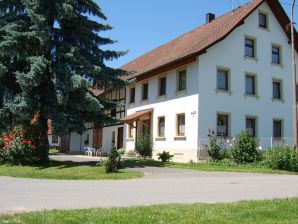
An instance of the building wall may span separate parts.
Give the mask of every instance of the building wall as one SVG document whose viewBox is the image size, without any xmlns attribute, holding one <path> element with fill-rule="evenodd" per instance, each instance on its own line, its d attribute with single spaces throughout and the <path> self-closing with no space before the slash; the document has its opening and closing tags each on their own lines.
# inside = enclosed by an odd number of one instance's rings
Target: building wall
<svg viewBox="0 0 298 224">
<path fill-rule="evenodd" d="M 93 129 L 89 129 L 83 133 L 81 135 L 77 133 L 71 133 L 70 138 L 70 152 L 84 152 L 83 147 L 88 146 L 88 147 L 92 147 L 93 141 Z M 88 138 L 88 134 L 89 136 L 89 143 L 85 145 L 84 143 Z"/>
<path fill-rule="evenodd" d="M 141 82 L 136 83 L 135 104 L 127 106 L 127 115 L 133 114 L 134 112 L 147 109 L 153 109 L 151 128 L 153 142 L 154 154 L 165 150 L 175 154 L 174 160 L 183 162 L 187 162 L 192 159 L 195 160 L 197 151 L 198 121 L 198 85 L 197 87 L 198 79 L 198 63 L 195 62 L 184 67 L 187 71 L 186 92 L 182 92 L 178 93 L 176 90 L 176 86 L 177 70 L 172 70 L 166 73 Z M 176 134 L 176 114 L 185 113 L 185 132 L 186 140 L 175 140 Z M 165 141 L 159 141 L 156 139 L 158 134 L 158 117 L 165 116 Z M 159 86 L 158 82 L 159 78 L 166 75 L 167 79 L 167 94 L 163 97 L 158 97 L 158 92 Z M 128 125 L 125 126 L 126 151 L 134 150 L 135 146 L 135 142 L 134 139 L 128 139 Z M 142 94 L 142 83 L 149 82 L 149 94 L 148 101 L 142 102 L 141 98 Z M 129 90 L 127 90 L 128 95 L 127 100 L 129 99 Z"/>
<path fill-rule="evenodd" d="M 104 127 L 103 130 L 103 146 L 104 152 L 109 152 L 111 148 L 112 142 L 113 131 L 115 134 L 115 143 L 114 141 L 115 146 L 117 146 L 118 134 L 118 129 L 119 127 L 123 127 L 123 125 L 116 125 L 118 126 L 114 126 Z"/>
<path fill-rule="evenodd" d="M 292 85 L 291 70 L 291 47 L 288 43 L 288 39 L 278 22 L 266 3 L 264 3 L 245 20 L 245 23 L 237 28 L 224 40 L 207 50 L 207 53 L 199 56 L 199 96 L 200 100 L 199 123 L 199 138 L 207 138 L 209 128 L 216 130 L 216 122 L 217 112 L 221 112 L 230 113 L 230 136 L 236 136 L 240 131 L 245 129 L 245 121 L 246 115 L 252 115 L 257 117 L 257 137 L 262 138 L 270 138 L 273 134 L 273 118 L 283 119 L 284 127 L 284 137 L 293 137 Z M 216 83 L 217 66 L 222 66 L 230 69 L 231 90 L 231 94 L 215 92 Z M 253 73 L 257 75 L 257 93 L 260 98 L 248 97 L 245 96 L 245 72 Z M 245 35 L 251 36 L 256 38 L 257 60 L 244 58 L 244 41 Z M 283 87 L 284 101 L 272 101 L 272 78 L 283 80 Z M 271 65 L 271 49 L 272 43 L 282 45 L 282 66 Z M 268 14 L 269 24 L 268 30 L 258 28 L 258 14 L 260 9 Z"/>
<path fill-rule="evenodd" d="M 58 137 L 58 142 L 57 143 L 53 143 L 52 140 L 52 135 L 48 135 L 48 140 L 50 148 L 51 147 L 60 147 L 61 139 L 62 138 Z"/>
</svg>

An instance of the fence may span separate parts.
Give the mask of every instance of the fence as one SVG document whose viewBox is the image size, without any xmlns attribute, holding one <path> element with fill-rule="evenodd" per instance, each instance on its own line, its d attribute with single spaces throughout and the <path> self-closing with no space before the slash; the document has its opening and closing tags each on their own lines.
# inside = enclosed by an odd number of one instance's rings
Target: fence
<svg viewBox="0 0 298 224">
<path fill-rule="evenodd" d="M 264 151 L 265 151 L 269 148 L 280 146 L 293 145 L 293 138 L 286 137 L 280 138 L 275 138 L 272 137 L 268 138 L 259 138 L 258 141 L 259 144 L 258 149 Z M 203 159 L 207 159 L 208 157 L 207 149 L 209 146 L 209 140 L 207 139 L 199 139 L 198 152 L 198 160 Z M 228 149 L 234 146 L 236 139 L 234 138 L 219 138 L 218 140 L 217 138 L 217 143 L 221 145 L 223 148 Z"/>
</svg>

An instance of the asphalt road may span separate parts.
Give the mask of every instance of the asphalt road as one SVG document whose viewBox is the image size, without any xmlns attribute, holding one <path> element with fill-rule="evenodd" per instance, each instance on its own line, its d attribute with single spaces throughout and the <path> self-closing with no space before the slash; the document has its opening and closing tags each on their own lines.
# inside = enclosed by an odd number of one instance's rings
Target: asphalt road
<svg viewBox="0 0 298 224">
<path fill-rule="evenodd" d="M 200 202 L 207 203 L 230 202 L 245 200 L 256 200 L 277 198 L 298 197 L 298 176 L 242 173 L 208 172 L 165 168 L 136 168 L 145 173 L 145 177 L 140 179 L 126 180 L 81 181 L 42 180 L 14 178 L 8 177 L 0 177 L 0 213 L 7 213 L 21 211 L 30 211 L 56 209 L 76 209 L 102 207 L 103 208 L 176 203 L 195 203 Z"/>
</svg>

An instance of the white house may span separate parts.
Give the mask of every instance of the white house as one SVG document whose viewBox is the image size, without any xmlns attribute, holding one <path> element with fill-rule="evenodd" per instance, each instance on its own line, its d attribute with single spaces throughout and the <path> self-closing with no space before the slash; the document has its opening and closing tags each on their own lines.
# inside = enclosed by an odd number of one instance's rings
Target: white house
<svg viewBox="0 0 298 224">
<path fill-rule="evenodd" d="M 126 124 L 124 130 L 124 146 L 126 150 L 134 150 L 136 142 L 139 136 L 146 132 L 152 136 L 155 154 L 164 150 L 169 151 L 175 155 L 173 160 L 184 162 L 197 161 L 201 148 L 207 137 L 209 128 L 215 130 L 219 138 L 232 138 L 243 130 L 247 130 L 252 135 L 260 139 L 261 147 L 266 148 L 270 146 L 272 140 L 283 138 L 288 144 L 293 144 L 293 98 L 292 93 L 290 33 L 286 26 L 291 22 L 277 0 L 252 0 L 252 1 L 218 18 L 210 13 L 206 15 L 206 24 L 128 63 L 121 68 L 135 73 L 136 84 L 126 88 L 126 108 L 127 116 L 121 119 Z"/>
</svg>

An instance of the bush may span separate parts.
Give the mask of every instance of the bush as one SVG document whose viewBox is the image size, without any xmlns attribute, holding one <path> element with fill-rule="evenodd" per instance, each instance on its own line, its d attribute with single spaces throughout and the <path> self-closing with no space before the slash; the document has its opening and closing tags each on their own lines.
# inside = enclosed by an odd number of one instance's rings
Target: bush
<svg viewBox="0 0 298 224">
<path fill-rule="evenodd" d="M 127 152 L 127 156 L 131 158 L 136 157 L 136 152 L 134 150 L 130 150 Z"/>
<path fill-rule="evenodd" d="M 118 172 L 118 168 L 119 170 L 122 166 L 121 161 L 121 157 L 116 148 L 115 145 L 112 145 L 111 150 L 108 156 L 108 160 L 105 163 L 105 169 L 106 173 L 109 173 Z"/>
<path fill-rule="evenodd" d="M 152 150 L 153 152 L 152 145 L 152 140 L 150 136 L 151 135 L 145 134 L 141 136 L 140 137 L 137 142 L 136 152 L 137 151 L 143 158 L 150 157 L 148 158 L 152 157 Z"/>
<path fill-rule="evenodd" d="M 158 159 L 162 161 L 164 163 L 169 162 L 172 158 L 173 157 L 175 156 L 173 154 L 172 156 L 169 152 L 163 151 L 162 153 L 158 153 L 158 157 L 159 155 Z"/>
<path fill-rule="evenodd" d="M 251 163 L 261 161 L 262 157 L 260 151 L 258 151 L 258 143 L 257 139 L 249 135 L 246 131 L 242 131 L 236 138 L 235 144 L 232 148 L 232 155 L 235 162 L 239 164 L 244 163 Z"/>
<path fill-rule="evenodd" d="M 10 131 L 1 138 L 1 151 L 0 155 L 2 161 L 7 162 L 18 165 L 28 165 L 33 163 L 37 161 L 38 159 L 38 153 L 36 148 L 36 144 L 37 142 L 32 133 L 28 128 L 16 127 L 14 129 Z"/>
<path fill-rule="evenodd" d="M 287 146 L 279 146 L 281 147 L 277 147 L 269 149 L 265 154 L 266 161 L 269 167 L 273 169 L 292 171 L 298 172 L 298 153 L 294 151 L 294 150 Z"/>
<path fill-rule="evenodd" d="M 214 161 L 218 161 L 223 159 L 226 153 L 225 151 L 226 151 L 222 146 L 217 143 L 217 137 L 214 132 L 213 130 L 209 130 L 208 138 L 209 144 L 210 145 L 205 147 L 207 147 L 206 150 L 210 158 Z"/>
</svg>

